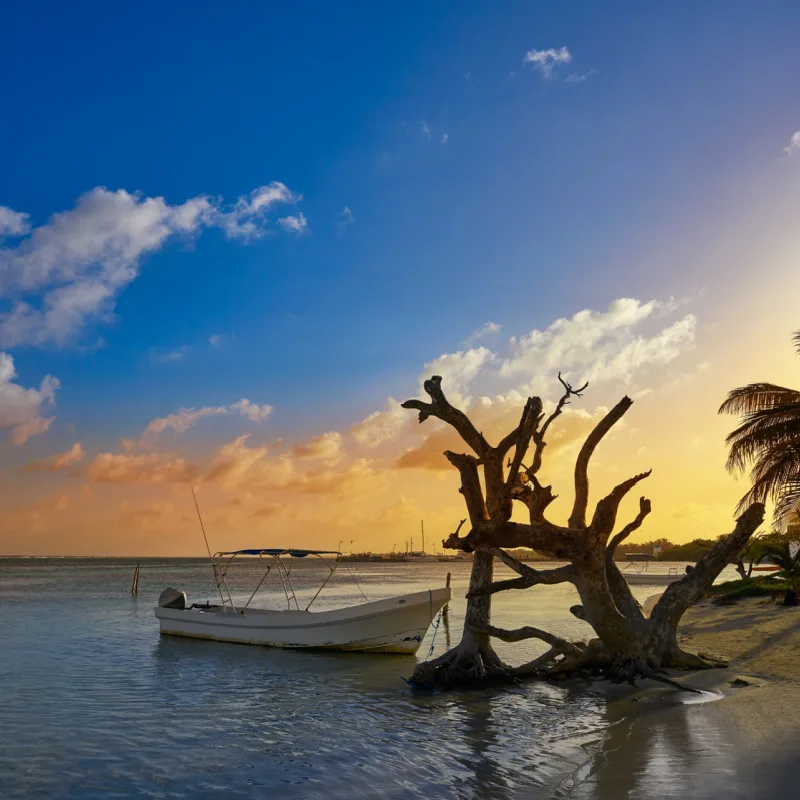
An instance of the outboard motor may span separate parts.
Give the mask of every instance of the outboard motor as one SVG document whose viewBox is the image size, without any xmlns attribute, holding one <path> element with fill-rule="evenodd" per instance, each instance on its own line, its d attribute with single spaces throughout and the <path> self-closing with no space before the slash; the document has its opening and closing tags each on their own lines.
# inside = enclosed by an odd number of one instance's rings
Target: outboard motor
<svg viewBox="0 0 800 800">
<path fill-rule="evenodd" d="M 187 597 L 185 592 L 169 587 L 160 594 L 158 603 L 159 607 L 166 608 L 184 610 L 187 608 Z"/>
</svg>

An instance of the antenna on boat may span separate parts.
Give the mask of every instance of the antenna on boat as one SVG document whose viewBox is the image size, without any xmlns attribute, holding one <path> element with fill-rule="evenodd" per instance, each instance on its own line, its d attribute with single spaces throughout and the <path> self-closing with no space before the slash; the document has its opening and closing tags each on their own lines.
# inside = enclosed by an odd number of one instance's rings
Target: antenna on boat
<svg viewBox="0 0 800 800">
<path fill-rule="evenodd" d="M 224 606 L 224 599 L 219 580 L 215 563 L 211 553 L 207 537 L 193 486 L 192 485 L 191 490 L 195 507 L 203 536 L 206 546 L 216 585 L 220 594 L 221 599 Z"/>
</svg>

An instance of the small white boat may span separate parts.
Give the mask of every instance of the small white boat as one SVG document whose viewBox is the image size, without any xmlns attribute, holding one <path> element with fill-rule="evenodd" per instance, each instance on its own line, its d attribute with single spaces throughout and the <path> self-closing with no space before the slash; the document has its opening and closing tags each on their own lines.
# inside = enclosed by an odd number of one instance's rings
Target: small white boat
<svg viewBox="0 0 800 800">
<path fill-rule="evenodd" d="M 683 578 L 686 573 L 679 573 L 677 568 L 671 567 L 668 572 L 654 572 L 648 571 L 648 562 L 640 563 L 642 562 L 632 560 L 620 570 L 621 574 L 625 578 L 629 585 L 651 585 L 655 586 L 668 585 Z"/>
<path fill-rule="evenodd" d="M 304 648 L 412 654 L 417 650 L 430 624 L 451 596 L 450 588 L 439 588 L 333 610 L 311 611 L 311 607 L 338 566 L 341 554 L 326 551 L 266 549 L 217 553 L 212 558 L 212 567 L 222 603 L 217 606 L 209 603 L 188 605 L 185 593 L 173 588 L 163 591 L 155 612 L 162 634 L 286 648 Z M 236 556 L 268 557 L 267 570 L 246 603 L 236 606 L 226 579 L 228 569 Z M 307 606 L 301 610 L 291 579 L 291 559 L 318 555 L 331 571 Z M 251 602 L 273 567 L 278 572 L 288 604 L 286 610 L 270 610 L 251 607 Z M 323 557 L 336 555 L 333 565 Z M 285 562 L 289 556 L 289 567 Z"/>
</svg>

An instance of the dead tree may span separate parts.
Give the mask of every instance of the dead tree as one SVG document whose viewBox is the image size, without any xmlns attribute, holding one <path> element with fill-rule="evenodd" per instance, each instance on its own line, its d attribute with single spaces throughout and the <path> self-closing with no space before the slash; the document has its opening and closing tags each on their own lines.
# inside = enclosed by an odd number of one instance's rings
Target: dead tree
<svg viewBox="0 0 800 800">
<path fill-rule="evenodd" d="M 670 584 L 648 618 L 612 558 L 618 545 L 639 528 L 651 510 L 650 500 L 641 496 L 637 515 L 614 534 L 620 502 L 650 471 L 640 473 L 619 484 L 596 504 L 589 519 L 589 462 L 597 446 L 633 404 L 626 396 L 601 419 L 587 437 L 577 457 L 574 472 L 574 502 L 566 526 L 549 521 L 544 514 L 557 495 L 538 481 L 548 430 L 572 397 L 580 397 L 587 385 L 575 389 L 558 374 L 564 391 L 554 410 L 546 417 L 540 397 L 528 398 L 518 425 L 497 444 L 493 446 L 462 411 L 448 403 L 437 375 L 423 383 L 430 400 L 408 400 L 402 407 L 417 410 L 420 423 L 432 416 L 453 427 L 472 452 L 467 453 L 445 452 L 446 457 L 459 473 L 468 516 L 442 546 L 474 554 L 462 642 L 439 658 L 418 665 L 412 679 L 417 685 L 446 687 L 524 675 L 547 677 L 579 670 L 596 670 L 615 681 L 632 680 L 637 676 L 660 679 L 666 667 L 699 668 L 713 666 L 701 657 L 682 651 L 677 642 L 677 627 L 683 613 L 706 592 L 733 555 L 740 552 L 764 518 L 763 504 L 753 504 L 738 519 L 734 531 L 707 551 L 685 578 Z M 582 603 L 569 609 L 593 628 L 597 637 L 586 643 L 569 641 L 532 626 L 510 631 L 491 626 L 491 596 L 497 592 L 567 582 L 575 585 Z M 492 637 L 507 641 L 538 638 L 550 646 L 546 653 L 529 663 L 513 669 L 502 662 L 491 646 Z M 503 549 L 527 547 L 568 564 L 542 571 L 521 563 Z M 492 572 L 495 558 L 511 568 L 520 577 L 495 581 Z M 511 521 L 514 502 L 527 506 L 528 523 Z M 461 527 L 468 521 L 470 530 L 461 537 Z"/>
</svg>

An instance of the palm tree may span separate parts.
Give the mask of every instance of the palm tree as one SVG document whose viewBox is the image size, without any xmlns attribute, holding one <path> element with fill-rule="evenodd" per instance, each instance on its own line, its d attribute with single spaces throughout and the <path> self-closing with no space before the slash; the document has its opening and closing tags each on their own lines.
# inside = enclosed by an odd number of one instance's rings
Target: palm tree
<svg viewBox="0 0 800 800">
<path fill-rule="evenodd" d="M 739 503 L 738 510 L 742 510 L 754 502 L 772 501 L 775 505 L 775 520 L 784 523 L 800 503 L 800 391 L 768 383 L 754 383 L 731 391 L 718 412 L 741 416 L 741 425 L 727 437 L 726 442 L 730 447 L 727 469 L 732 472 L 743 472 L 752 463 L 751 476 L 752 486 Z M 800 355 L 800 330 L 793 337 L 797 351 Z"/>
<path fill-rule="evenodd" d="M 782 568 L 780 571 L 775 573 L 774 577 L 784 579 L 787 583 L 783 604 L 787 606 L 793 606 L 798 604 L 797 596 L 800 591 L 800 547 L 793 547 L 787 536 L 780 544 L 761 545 L 757 557 L 758 563 L 768 558 L 770 562 Z"/>
</svg>

